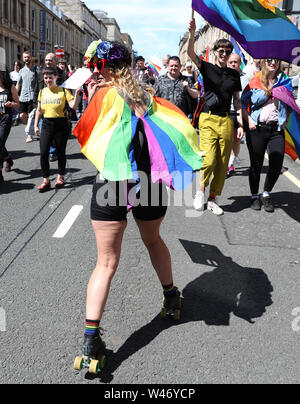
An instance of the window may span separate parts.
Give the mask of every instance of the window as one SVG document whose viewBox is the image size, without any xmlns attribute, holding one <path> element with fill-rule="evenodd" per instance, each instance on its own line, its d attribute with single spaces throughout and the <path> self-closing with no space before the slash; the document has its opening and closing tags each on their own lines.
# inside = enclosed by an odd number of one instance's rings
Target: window
<svg viewBox="0 0 300 404">
<path fill-rule="evenodd" d="M 20 23 L 21 27 L 25 29 L 26 27 L 26 5 L 22 3 L 20 5 Z"/>
<path fill-rule="evenodd" d="M 54 39 L 55 45 L 59 45 L 58 42 L 58 27 L 55 23 L 54 28 Z"/>
<path fill-rule="evenodd" d="M 32 9 L 31 20 L 31 26 L 32 32 L 36 32 L 36 10 L 34 9 Z"/>
<path fill-rule="evenodd" d="M 59 45 L 62 46 L 64 46 L 64 40 L 63 29 L 60 29 L 60 41 Z"/>
<path fill-rule="evenodd" d="M 69 43 L 68 32 L 65 32 L 65 47 L 67 51 L 69 47 Z"/>
<path fill-rule="evenodd" d="M 15 24 L 17 24 L 17 0 L 12 0 L 11 5 L 11 21 Z"/>
<path fill-rule="evenodd" d="M 50 29 L 50 22 L 48 18 L 46 21 L 46 37 L 47 41 L 50 41 L 50 34 L 51 36 Z"/>
<path fill-rule="evenodd" d="M 4 1 L 3 8 L 3 18 L 8 19 L 8 1 Z"/>
<path fill-rule="evenodd" d="M 36 51 L 37 47 L 36 49 L 36 44 L 33 40 L 32 42 L 32 46 L 31 53 L 34 58 L 36 55 Z"/>
</svg>

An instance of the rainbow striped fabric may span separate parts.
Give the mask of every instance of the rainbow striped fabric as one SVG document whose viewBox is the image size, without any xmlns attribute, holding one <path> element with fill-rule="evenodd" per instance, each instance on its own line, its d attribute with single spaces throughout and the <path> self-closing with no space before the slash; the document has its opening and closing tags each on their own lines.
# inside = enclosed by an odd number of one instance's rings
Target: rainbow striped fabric
<svg viewBox="0 0 300 404">
<path fill-rule="evenodd" d="M 298 118 L 297 119 L 297 115 L 293 110 L 293 112 L 290 117 L 289 120 L 288 124 L 285 129 L 285 136 L 286 140 L 285 147 L 285 152 L 295 161 L 300 159 L 300 122 Z"/>
<path fill-rule="evenodd" d="M 148 60 L 150 61 L 146 63 L 145 66 L 150 68 L 157 77 L 159 76 L 162 69 L 160 60 L 157 57 L 153 56 Z"/>
<path fill-rule="evenodd" d="M 192 0 L 192 8 L 211 24 L 230 34 L 252 57 L 260 59 L 263 58 L 277 58 L 292 63 L 299 64 L 299 58 L 300 32 L 296 26 L 278 8 L 270 6 L 266 0 Z"/>
<path fill-rule="evenodd" d="M 100 89 L 93 98 L 84 114 L 74 129 L 74 133 L 80 143 L 83 153 L 96 167 L 105 179 L 113 181 L 120 181 L 132 179 L 138 180 L 137 167 L 132 143 L 139 119 L 143 122 L 148 145 L 151 167 L 151 175 L 153 183 L 162 182 L 176 190 L 180 190 L 191 184 L 193 180 L 193 172 L 199 170 L 202 165 L 202 154 L 199 149 L 197 133 L 181 110 L 168 101 L 152 96 L 149 108 L 141 118 L 136 117 L 124 99 L 114 87 Z"/>
</svg>

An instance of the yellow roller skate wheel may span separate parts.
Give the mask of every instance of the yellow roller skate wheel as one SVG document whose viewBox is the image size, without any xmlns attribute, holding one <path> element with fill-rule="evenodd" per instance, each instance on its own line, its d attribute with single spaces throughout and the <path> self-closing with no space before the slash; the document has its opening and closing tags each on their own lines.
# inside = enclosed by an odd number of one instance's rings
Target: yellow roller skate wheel
<svg viewBox="0 0 300 404">
<path fill-rule="evenodd" d="M 74 363 L 74 369 L 80 371 L 82 370 L 83 366 L 83 358 L 81 357 L 76 357 Z"/>
<path fill-rule="evenodd" d="M 166 319 L 167 317 L 167 312 L 166 308 L 162 308 L 160 315 L 160 316 L 162 319 Z"/>
<path fill-rule="evenodd" d="M 90 362 L 89 371 L 92 374 L 97 374 L 99 370 L 99 361 L 97 360 L 93 360 Z"/>
</svg>

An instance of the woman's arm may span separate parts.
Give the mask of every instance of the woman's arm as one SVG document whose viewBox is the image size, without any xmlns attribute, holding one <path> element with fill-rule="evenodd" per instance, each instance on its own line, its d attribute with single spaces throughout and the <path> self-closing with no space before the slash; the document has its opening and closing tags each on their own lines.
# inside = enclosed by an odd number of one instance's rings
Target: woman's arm
<svg viewBox="0 0 300 404">
<path fill-rule="evenodd" d="M 189 82 L 188 81 L 184 81 L 183 84 L 184 87 L 188 93 L 193 99 L 197 99 L 198 98 L 199 92 L 195 89 L 194 89 L 189 86 Z"/>
<path fill-rule="evenodd" d="M 195 20 L 194 18 L 190 20 L 189 25 L 189 32 L 190 32 L 188 44 L 188 49 L 187 51 L 188 55 L 200 70 L 201 66 L 201 60 L 197 55 L 194 48 L 195 48 L 195 37 L 196 25 Z"/>
<path fill-rule="evenodd" d="M 237 133 L 237 137 L 238 139 L 242 139 L 244 134 L 243 123 L 243 118 L 241 102 L 240 96 L 239 92 L 235 92 L 233 96 L 233 103 L 235 111 L 238 115 L 237 116 L 238 125 L 239 125 Z"/>
<path fill-rule="evenodd" d="M 242 110 L 242 116 L 244 120 L 244 121 L 248 123 L 249 130 L 255 130 L 256 128 L 256 124 L 248 113 L 248 106 L 251 102 L 251 94 L 252 96 L 251 90 L 246 90 L 248 91 L 244 91 L 241 98 Z"/>
<path fill-rule="evenodd" d="M 35 116 L 34 129 L 36 136 L 40 136 L 40 134 L 39 123 L 42 116 L 41 103 L 39 100 Z"/>
<path fill-rule="evenodd" d="M 77 109 L 79 104 L 80 98 L 81 87 L 76 90 L 74 99 L 68 102 L 70 107 L 70 108 L 75 110 Z"/>
<path fill-rule="evenodd" d="M 13 108 L 17 110 L 19 107 L 20 106 L 18 93 L 16 88 L 14 85 L 11 87 L 11 91 L 13 100 L 12 102 L 10 101 L 6 102 L 5 106 L 9 108 Z"/>
</svg>

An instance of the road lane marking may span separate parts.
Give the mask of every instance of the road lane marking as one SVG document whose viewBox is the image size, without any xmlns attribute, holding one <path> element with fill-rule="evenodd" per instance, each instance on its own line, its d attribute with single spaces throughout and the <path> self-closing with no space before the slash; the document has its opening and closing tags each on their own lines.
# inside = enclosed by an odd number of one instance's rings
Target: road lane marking
<svg viewBox="0 0 300 404">
<path fill-rule="evenodd" d="M 286 171 L 285 170 L 282 174 L 298 187 L 300 190 L 300 180 L 292 174 L 290 172 Z M 267 154 L 266 153 L 265 157 L 268 161 L 269 159 L 269 158 Z"/>
<path fill-rule="evenodd" d="M 83 206 L 81 205 L 74 205 L 69 212 L 63 221 L 60 225 L 57 230 L 53 236 L 53 238 L 63 238 L 68 232 L 77 219 L 83 208 Z"/>
</svg>

